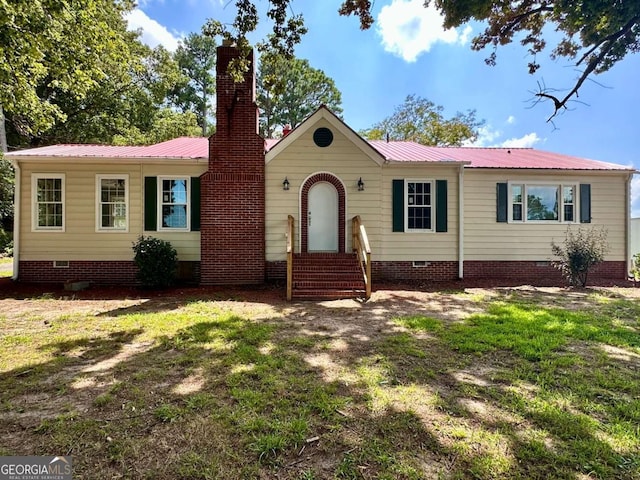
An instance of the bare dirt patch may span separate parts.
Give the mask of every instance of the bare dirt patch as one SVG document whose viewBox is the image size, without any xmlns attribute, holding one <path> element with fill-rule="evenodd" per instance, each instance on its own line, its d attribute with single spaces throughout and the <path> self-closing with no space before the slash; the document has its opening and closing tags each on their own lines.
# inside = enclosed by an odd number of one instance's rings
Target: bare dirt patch
<svg viewBox="0 0 640 480">
<path fill-rule="evenodd" d="M 411 332 L 395 320 L 415 316 L 433 318 L 447 326 L 459 324 L 471 315 L 484 312 L 489 304 L 514 297 L 533 305 L 570 310 L 586 309 L 596 296 L 604 305 L 610 299 L 638 301 L 640 289 L 607 287 L 574 290 L 554 287 L 455 285 L 419 289 L 396 285 L 379 286 L 370 300 L 285 301 L 282 287 L 270 285 L 258 288 L 177 288 L 161 292 L 115 288 L 95 288 L 71 294 L 56 286 L 21 285 L 8 281 L 0 284 L 0 336 L 9 336 L 19 341 L 22 336 L 52 334 L 58 324 L 91 317 L 97 324 L 112 322 L 129 313 L 181 313 L 187 306 L 195 312 L 200 302 L 256 323 L 228 333 L 228 343 L 245 337 L 246 360 L 225 366 L 226 356 L 199 347 L 193 338 L 208 338 L 206 321 L 202 331 L 185 329 L 169 335 L 166 343 L 139 339 L 137 328 L 97 334 L 88 341 L 54 339 L 55 359 L 26 369 L 0 369 L 0 380 L 13 387 L 13 394 L 0 393 L 0 453 L 25 454 L 46 450 L 49 441 L 64 446 L 76 456 L 88 479 L 94 462 L 109 476 L 173 478 L 181 477 L 242 478 L 302 478 L 304 471 L 316 471 L 316 478 L 334 478 L 341 468 L 362 472 L 354 478 L 374 478 L 386 465 L 368 450 L 371 441 L 396 443 L 404 451 L 395 461 L 415 450 L 425 451 L 409 462 L 423 473 L 419 478 L 466 474 L 484 478 L 482 456 L 511 458 L 506 444 L 521 448 L 516 440 L 502 440 L 503 430 L 520 429 L 536 436 L 534 421 L 495 400 L 509 394 L 503 373 L 516 363 L 510 354 L 496 352 L 477 357 L 458 355 L 429 331 Z M 331 394 L 318 395 L 329 403 L 332 396 L 349 399 L 319 414 L 324 423 L 315 424 L 304 442 L 275 461 L 271 454 L 241 453 L 254 456 L 259 470 L 225 470 L 224 461 L 215 472 L 207 461 L 226 449 L 231 460 L 244 445 L 225 432 L 255 413 L 241 402 L 252 402 L 256 387 L 265 385 L 255 368 L 273 354 L 273 375 L 292 367 L 277 363 L 278 358 L 295 358 L 294 372 L 282 377 L 293 382 L 299 376 L 311 375 Z M 601 350 L 611 358 L 637 370 L 638 354 L 607 344 Z M 253 328 L 276 326 L 267 343 L 252 340 Z M 63 436 L 59 420 L 84 430 Z M 274 379 L 275 397 L 290 394 L 289 385 L 278 385 Z M 166 471 L 166 460 L 195 470 Z M 516 475 L 543 478 L 546 470 L 522 471 Z M 238 416 L 212 426 L 228 409 Z M 597 360 L 590 346 L 573 352 Z M 368 463 L 356 458 L 365 451 L 372 456 Z M 139 462 L 128 459 L 137 452 Z M 468 442 L 471 453 L 464 451 Z"/>
</svg>

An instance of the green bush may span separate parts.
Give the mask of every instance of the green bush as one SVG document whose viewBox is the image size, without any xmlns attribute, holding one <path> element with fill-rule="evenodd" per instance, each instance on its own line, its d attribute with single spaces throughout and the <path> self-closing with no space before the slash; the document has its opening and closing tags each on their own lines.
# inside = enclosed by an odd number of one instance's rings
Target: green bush
<svg viewBox="0 0 640 480">
<path fill-rule="evenodd" d="M 640 281 L 640 253 L 636 253 L 633 257 L 633 265 L 630 272 L 631 276 L 635 283 Z"/>
<path fill-rule="evenodd" d="M 13 245 L 12 234 L 0 228 L 0 257 L 11 257 L 13 253 Z"/>
<path fill-rule="evenodd" d="M 140 236 L 132 247 L 135 254 L 134 261 L 138 269 L 137 278 L 145 287 L 160 288 L 168 287 L 173 284 L 176 278 L 177 260 L 177 253 L 170 243 L 166 241 L 151 237 Z"/>
<path fill-rule="evenodd" d="M 570 285 L 575 286 L 586 287 L 588 274 L 590 269 L 602 261 L 609 248 L 607 241 L 607 231 L 603 227 L 598 229 L 594 228 L 578 228 L 577 231 L 572 231 L 570 226 L 566 233 L 566 237 L 562 245 L 558 245 L 553 240 L 551 244 L 553 254 L 559 258 L 552 262 L 553 266 L 559 269 Z"/>
</svg>

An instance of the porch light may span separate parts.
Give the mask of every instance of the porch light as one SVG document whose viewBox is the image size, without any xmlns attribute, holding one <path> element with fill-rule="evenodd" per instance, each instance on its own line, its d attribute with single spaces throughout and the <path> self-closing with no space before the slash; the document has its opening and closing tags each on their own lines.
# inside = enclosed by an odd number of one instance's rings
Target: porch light
<svg viewBox="0 0 640 480">
<path fill-rule="evenodd" d="M 358 191 L 364 191 L 364 183 L 361 177 L 360 177 L 357 183 Z"/>
<path fill-rule="evenodd" d="M 283 189 L 283 190 L 288 191 L 290 186 L 290 184 L 286 176 L 283 182 L 282 181 Z"/>
</svg>

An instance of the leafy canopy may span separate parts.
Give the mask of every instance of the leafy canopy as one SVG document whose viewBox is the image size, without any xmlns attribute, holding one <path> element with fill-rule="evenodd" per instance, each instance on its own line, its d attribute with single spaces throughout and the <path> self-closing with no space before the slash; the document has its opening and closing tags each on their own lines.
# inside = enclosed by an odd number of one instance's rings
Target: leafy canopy
<svg viewBox="0 0 640 480">
<path fill-rule="evenodd" d="M 424 0 L 425 7 L 432 5 L 443 15 L 445 28 L 457 27 L 471 20 L 486 22 L 487 26 L 484 32 L 473 39 L 472 48 L 478 50 L 488 47 L 493 48 L 486 62 L 493 66 L 497 60 L 496 51 L 498 46 L 508 44 L 517 38 L 533 57 L 528 66 L 531 74 L 541 67 L 535 58 L 548 46 L 544 34 L 545 27 L 551 27 L 560 33 L 560 39 L 550 52 L 552 59 L 563 57 L 572 61 L 580 69 L 574 85 L 564 93 L 541 86 L 536 94 L 538 101 L 552 101 L 554 111 L 549 120 L 566 108 L 568 103 L 577 99 L 579 91 L 585 80 L 592 75 L 607 71 L 629 53 L 637 53 L 640 49 L 640 1 L 634 0 L 446 0 Z M 293 13 L 290 0 L 270 0 L 267 16 L 273 23 L 273 29 L 266 42 L 259 45 L 259 49 L 275 51 L 292 57 L 294 47 L 306 31 L 302 15 Z M 215 21 L 209 21 L 208 34 L 221 35 L 248 49 L 246 34 L 255 30 L 259 21 L 256 3 L 249 0 L 236 0 L 237 17 L 230 29 Z M 353 15 L 359 18 L 361 29 L 369 29 L 374 22 L 372 12 L 373 2 L 369 0 L 343 0 L 339 10 L 339 15 Z M 247 69 L 240 60 L 235 67 Z"/>
<path fill-rule="evenodd" d="M 294 58 L 288 59 L 282 56 L 265 55 L 261 58 L 257 78 L 257 100 L 261 110 L 260 125 L 260 133 L 266 138 L 273 138 L 276 128 L 287 124 L 294 128 L 321 105 L 325 105 L 333 112 L 338 115 L 342 112 L 341 103 L 341 93 L 337 88 L 334 81 L 321 70 L 311 67 L 307 60 Z"/>
<path fill-rule="evenodd" d="M 7 116 L 21 135 L 38 135 L 52 127 L 55 122 L 66 118 L 66 114 L 56 100 L 59 94 L 67 94 L 81 100 L 104 79 L 110 74 L 108 66 L 129 63 L 136 33 L 127 32 L 123 14 L 133 8 L 134 2 L 130 0 L 60 0 L 55 2 L 42 0 L 13 0 L 0 2 L 0 101 Z"/>
<path fill-rule="evenodd" d="M 194 113 L 179 113 L 168 109 L 167 95 L 177 84 L 186 80 L 170 52 L 159 46 L 153 50 L 139 42 L 137 32 L 129 32 L 123 15 L 133 7 L 133 2 L 124 0 L 63 0 L 56 2 L 18 0 L 14 2 L 0 2 L 0 103 L 4 108 L 7 120 L 7 137 L 11 146 L 62 143 L 152 143 L 172 138 L 177 135 L 197 135 L 199 131 Z"/>
<path fill-rule="evenodd" d="M 371 129 L 360 132 L 362 136 L 371 140 L 382 140 L 387 138 L 394 141 L 411 141 L 430 146 L 460 146 L 474 141 L 478 135 L 478 130 L 485 122 L 476 118 L 475 110 L 470 110 L 465 113 L 458 112 L 454 117 L 447 119 L 443 116 L 443 107 L 419 96 L 408 95 L 403 104 L 397 107 L 392 115 L 373 125 Z"/>
</svg>

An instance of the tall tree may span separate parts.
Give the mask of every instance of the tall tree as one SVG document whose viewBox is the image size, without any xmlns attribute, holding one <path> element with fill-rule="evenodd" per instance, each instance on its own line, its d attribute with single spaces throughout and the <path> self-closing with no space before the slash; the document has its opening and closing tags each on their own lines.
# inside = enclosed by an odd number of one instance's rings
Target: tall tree
<svg viewBox="0 0 640 480">
<path fill-rule="evenodd" d="M 337 88 L 334 81 L 321 70 L 311 67 L 307 60 L 294 58 L 288 59 L 281 56 L 264 55 L 261 60 L 258 71 L 257 80 L 257 100 L 261 110 L 260 125 L 260 133 L 266 138 L 272 138 L 278 126 L 283 126 L 287 124 L 294 128 L 321 105 L 325 105 L 338 115 L 342 113 L 341 102 L 341 93 Z"/>
<path fill-rule="evenodd" d="M 58 121 L 65 118 L 65 114 L 55 100 L 59 94 L 69 94 L 81 99 L 110 73 L 105 66 L 130 62 L 132 45 L 137 34 L 127 31 L 123 13 L 133 8 L 134 2 L 130 0 L 61 0 L 53 2 L 38 0 L 14 0 L 0 2 L 0 102 L 3 106 L 5 115 L 19 134 L 26 136 L 39 136 Z"/>
<path fill-rule="evenodd" d="M 363 137 L 373 140 L 381 140 L 386 138 L 396 141 L 411 141 L 430 146 L 459 146 L 465 143 L 473 142 L 478 137 L 478 128 L 483 125 L 484 121 L 476 119 L 476 113 L 473 109 L 464 113 L 459 112 L 451 118 L 447 119 L 443 116 L 443 107 L 435 104 L 427 99 L 413 95 L 408 95 L 403 104 L 397 107 L 392 115 L 373 125 L 371 129 L 360 132 Z"/>
<path fill-rule="evenodd" d="M 444 15 L 444 28 L 457 27 L 471 20 L 486 21 L 488 26 L 484 32 L 473 40 L 472 48 L 479 50 L 488 47 L 494 48 L 486 61 L 490 65 L 496 64 L 496 47 L 510 43 L 516 38 L 520 38 L 520 43 L 527 48 L 532 57 L 529 67 L 531 74 L 540 68 L 536 58 L 547 46 L 549 27 L 560 33 L 551 38 L 559 38 L 550 54 L 552 58 L 564 57 L 575 63 L 579 71 L 574 86 L 561 94 L 542 85 L 537 93 L 537 98 L 541 101 L 547 100 L 553 104 L 553 112 L 549 120 L 567 107 L 568 102 L 575 100 L 582 86 L 588 77 L 607 71 L 629 53 L 640 52 L 640 1 L 634 0 L 446 0 L 424 0 L 425 7 L 434 6 Z M 273 21 L 273 28 L 263 45 L 265 49 L 276 50 L 291 56 L 295 45 L 306 31 L 302 15 L 292 13 L 291 0 L 269 0 L 270 9 L 267 16 Z M 243 48 L 248 48 L 247 34 L 255 30 L 258 24 L 258 13 L 253 0 L 236 0 L 237 15 L 231 29 L 211 19 L 207 24 L 207 35 L 219 34 L 230 39 L 236 39 Z M 370 28 L 374 21 L 372 13 L 373 2 L 369 0 L 344 0 L 338 11 L 342 15 L 354 15 L 359 17 L 361 29 Z M 239 62 L 231 67 L 236 74 L 247 66 Z"/>
<path fill-rule="evenodd" d="M 30 140 L 33 145 L 36 140 L 41 144 L 64 143 L 97 143 L 146 144 L 169 139 L 179 135 L 198 135 L 200 131 L 193 113 L 180 113 L 169 110 L 166 105 L 168 94 L 183 77 L 170 53 L 162 47 L 157 47 L 153 50 L 135 41 L 132 45 L 132 57 L 129 63 L 110 64 L 108 68 L 109 74 L 94 85 L 84 96 L 78 97 L 70 92 L 58 91 L 52 102 L 63 114 L 65 118 L 57 120 L 53 126 Z M 169 118 L 171 127 L 166 127 Z"/>
<path fill-rule="evenodd" d="M 175 88 L 172 95 L 172 102 L 184 112 L 191 111 L 195 113 L 203 136 L 209 133 L 207 127 L 212 97 L 215 91 L 216 42 L 214 38 L 201 34 L 190 33 L 181 43 L 173 56 L 184 76 L 184 81 Z"/>
</svg>

